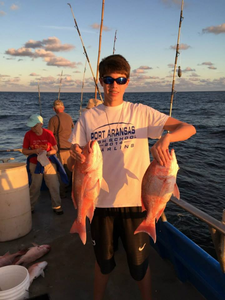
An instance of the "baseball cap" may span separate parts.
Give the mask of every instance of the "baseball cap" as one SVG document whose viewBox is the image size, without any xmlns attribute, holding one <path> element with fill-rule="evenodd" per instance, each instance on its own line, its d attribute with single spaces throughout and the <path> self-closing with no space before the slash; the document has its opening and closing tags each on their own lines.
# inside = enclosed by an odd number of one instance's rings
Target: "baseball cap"
<svg viewBox="0 0 225 300">
<path fill-rule="evenodd" d="M 34 127 L 36 124 L 41 123 L 43 124 L 43 119 L 40 115 L 34 114 L 30 116 L 28 120 L 26 125 L 29 127 Z"/>
</svg>

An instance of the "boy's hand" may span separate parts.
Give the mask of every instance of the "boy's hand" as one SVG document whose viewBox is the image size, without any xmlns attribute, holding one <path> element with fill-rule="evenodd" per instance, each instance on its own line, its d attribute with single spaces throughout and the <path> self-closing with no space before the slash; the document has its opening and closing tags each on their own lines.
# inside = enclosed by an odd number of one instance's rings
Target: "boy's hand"
<svg viewBox="0 0 225 300">
<path fill-rule="evenodd" d="M 172 159 L 171 158 L 170 152 L 169 152 L 170 136 L 169 134 L 166 134 L 163 136 L 155 143 L 151 149 L 151 153 L 153 157 L 160 165 L 165 166 L 168 160 Z"/>
<path fill-rule="evenodd" d="M 70 156 L 76 161 L 81 162 L 79 163 L 84 163 L 86 158 L 85 157 L 82 153 L 82 148 L 77 144 L 72 144 L 70 151 Z"/>
</svg>

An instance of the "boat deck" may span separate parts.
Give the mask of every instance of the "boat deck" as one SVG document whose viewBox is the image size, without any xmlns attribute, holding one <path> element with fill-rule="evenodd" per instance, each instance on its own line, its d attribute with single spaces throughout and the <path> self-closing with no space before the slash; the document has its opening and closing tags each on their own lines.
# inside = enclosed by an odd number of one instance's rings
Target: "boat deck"
<svg viewBox="0 0 225 300">
<path fill-rule="evenodd" d="M 36 297 L 42 295 L 47 294 L 51 300 L 59 300 L 63 299 L 68 300 L 76 299 L 83 300 L 92 298 L 94 272 L 94 261 L 95 261 L 89 229 L 88 232 L 87 244 L 84 246 L 80 240 L 78 235 L 69 233 L 72 224 L 76 216 L 76 212 L 71 201 L 70 197 L 63 199 L 62 203 L 64 214 L 59 216 L 52 212 L 50 201 L 50 197 L 48 191 L 41 191 L 41 198 L 36 206 L 34 214 L 32 214 L 32 230 L 25 236 L 18 239 L 6 242 L 0 242 L 0 256 L 8 252 L 13 253 L 23 248 L 32 246 L 32 243 L 41 244 L 51 244 L 51 251 L 38 261 L 46 260 L 48 265 L 45 271 L 45 279 L 41 276 L 34 280 L 30 288 L 30 298 Z M 175 272 L 171 263 L 161 258 L 152 247 L 149 260 L 152 277 L 152 282 L 153 300 L 199 300 L 206 299 L 188 282 L 183 283 L 177 279 Z M 115 257 L 117 265 L 110 277 L 104 299 L 106 300 L 123 299 L 136 300 L 141 299 L 139 290 L 133 279 L 130 277 L 123 248 L 120 243 Z"/>
</svg>

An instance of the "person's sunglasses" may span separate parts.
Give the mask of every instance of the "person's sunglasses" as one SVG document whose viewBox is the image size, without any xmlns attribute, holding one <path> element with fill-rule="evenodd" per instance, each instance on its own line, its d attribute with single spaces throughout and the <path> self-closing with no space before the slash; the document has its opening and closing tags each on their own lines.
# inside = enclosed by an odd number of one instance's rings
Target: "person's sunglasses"
<svg viewBox="0 0 225 300">
<path fill-rule="evenodd" d="M 115 80 L 118 85 L 123 85 L 127 83 L 127 78 L 125 77 L 119 77 L 115 79 L 109 76 L 106 76 L 102 78 L 104 83 L 107 84 L 113 84 Z"/>
</svg>

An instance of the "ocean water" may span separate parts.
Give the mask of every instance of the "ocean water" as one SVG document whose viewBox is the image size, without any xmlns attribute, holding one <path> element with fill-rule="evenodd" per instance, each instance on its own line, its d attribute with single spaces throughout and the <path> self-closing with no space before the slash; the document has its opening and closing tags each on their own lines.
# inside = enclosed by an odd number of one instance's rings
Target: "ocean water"
<svg viewBox="0 0 225 300">
<path fill-rule="evenodd" d="M 178 173 L 177 181 L 182 199 L 202 210 L 218 220 L 222 219 L 222 212 L 225 207 L 225 197 L 224 193 L 225 179 L 225 161 L 224 157 L 225 149 L 225 92 L 182 92 L 175 94 L 173 104 L 172 116 L 183 121 L 193 124 L 197 130 L 197 134 L 187 141 L 171 144 L 171 147 L 175 149 L 180 169 Z M 38 93 L 34 93 L 0 92 L 0 99 L 1 108 L 0 113 L 0 159 L 13 157 L 15 161 L 22 162 L 26 162 L 26 157 L 18 152 L 5 152 L 2 150 L 22 148 L 23 136 L 27 130 L 26 121 L 31 114 L 41 112 L 44 119 L 44 127 L 47 127 L 49 118 L 55 114 L 52 108 L 53 101 L 58 97 L 57 93 L 41 93 L 41 106 L 39 102 Z M 208 226 L 172 203 L 169 202 L 165 211 L 168 220 L 180 230 L 195 241 L 199 245 L 209 253 L 215 256 Z M 150 106 L 169 115 L 170 101 L 170 93 L 126 93 L 123 100 L 134 102 L 139 102 Z M 65 111 L 69 113 L 75 122 L 79 116 L 81 93 L 61 93 L 60 99 L 64 102 L 65 107 Z M 83 94 L 83 107 L 87 103 L 89 98 L 94 98 L 94 94 L 88 93 Z M 155 141 L 150 139 L 149 146 L 153 145 Z"/>
</svg>

